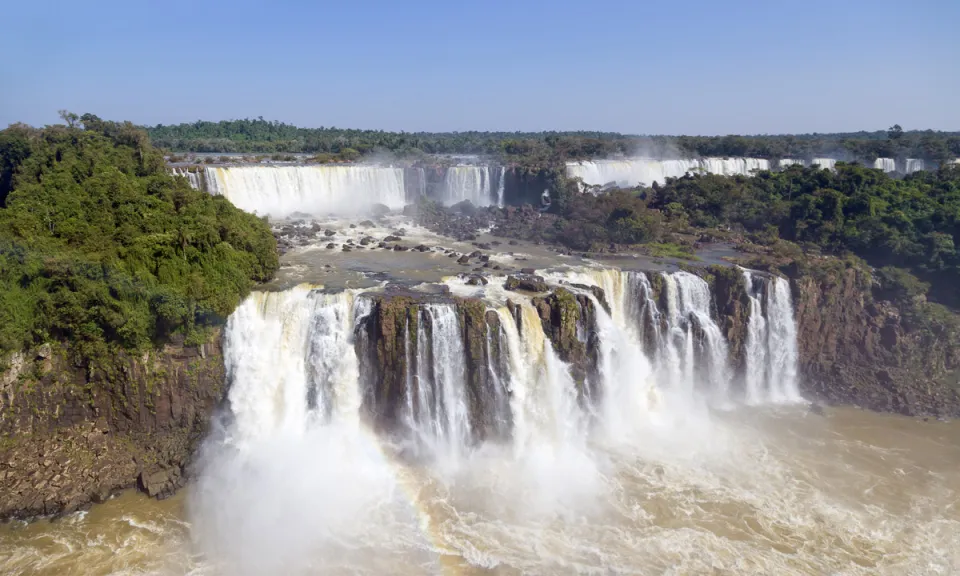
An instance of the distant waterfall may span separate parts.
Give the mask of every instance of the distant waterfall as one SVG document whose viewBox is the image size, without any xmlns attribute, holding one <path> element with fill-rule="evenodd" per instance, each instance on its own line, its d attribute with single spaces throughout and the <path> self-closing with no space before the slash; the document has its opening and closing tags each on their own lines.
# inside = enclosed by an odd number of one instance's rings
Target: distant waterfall
<svg viewBox="0 0 960 576">
<path fill-rule="evenodd" d="M 873 163 L 873 168 L 881 170 L 886 173 L 892 172 L 896 172 L 896 163 L 894 159 L 886 158 L 876 158 Z"/>
<path fill-rule="evenodd" d="M 798 159 L 788 159 L 784 158 L 777 161 L 778 168 L 782 170 L 794 165 L 805 166 L 804 160 Z"/>
<path fill-rule="evenodd" d="M 393 209 L 402 209 L 406 200 L 403 169 L 377 166 L 343 166 L 320 165 L 271 167 L 258 166 L 226 167 L 208 167 L 206 177 L 210 193 L 223 195 L 239 208 L 247 211 L 279 218 L 297 212 L 319 215 L 360 213 L 379 203 Z"/>
<path fill-rule="evenodd" d="M 506 166 L 501 166 L 498 180 L 497 193 L 497 206 L 501 208 L 504 206 L 504 194 L 505 190 L 506 170 Z"/>
<path fill-rule="evenodd" d="M 197 171 L 193 171 L 186 168 L 179 167 L 175 167 L 170 170 L 174 175 L 186 177 L 192 188 L 199 190 L 204 190 L 203 178 L 203 174 Z"/>
<path fill-rule="evenodd" d="M 490 170 L 489 166 L 452 166 L 446 171 L 442 201 L 447 205 L 452 205 L 467 200 L 477 206 L 488 206 L 493 202 Z"/>
<path fill-rule="evenodd" d="M 823 169 L 834 170 L 837 160 L 829 158 L 812 158 L 810 165 L 813 166 L 818 166 Z"/>
<path fill-rule="evenodd" d="M 905 173 L 909 174 L 917 171 L 921 171 L 925 169 L 925 161 L 921 159 L 906 159 L 905 169 Z"/>
<path fill-rule="evenodd" d="M 642 185 L 663 184 L 666 178 L 676 178 L 692 172 L 701 172 L 728 175 L 749 174 L 756 170 L 770 170 L 769 160 L 752 158 L 720 158 L 661 160 L 638 158 L 624 160 L 605 160 L 573 162 L 567 164 L 567 176 L 581 178 L 586 185 L 604 185 L 612 182 L 622 187 Z"/>
<path fill-rule="evenodd" d="M 794 318 L 789 284 L 785 279 L 778 277 L 764 278 L 744 269 L 743 274 L 750 302 L 750 309 L 745 350 L 745 401 L 750 404 L 794 402 L 800 399 L 797 382 L 797 331 Z"/>
</svg>

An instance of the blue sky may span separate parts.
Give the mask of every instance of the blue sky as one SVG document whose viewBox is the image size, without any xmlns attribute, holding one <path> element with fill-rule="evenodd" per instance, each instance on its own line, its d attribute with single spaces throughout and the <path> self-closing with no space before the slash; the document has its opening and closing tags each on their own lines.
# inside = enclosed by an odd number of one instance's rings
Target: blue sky
<svg viewBox="0 0 960 576">
<path fill-rule="evenodd" d="M 884 129 L 896 122 L 906 128 L 960 130 L 960 0 L 810 0 L 803 2 L 733 0 L 573 1 L 349 0 L 336 2 L 247 1 L 215 2 L 168 0 L 162 2 L 18 0 L 6 3 L 0 40 L 0 127 L 19 120 L 36 125 L 56 122 L 58 108 L 147 124 L 262 116 L 300 125 L 414 130 L 609 130 L 634 133 L 701 134 L 812 132 Z"/>
</svg>

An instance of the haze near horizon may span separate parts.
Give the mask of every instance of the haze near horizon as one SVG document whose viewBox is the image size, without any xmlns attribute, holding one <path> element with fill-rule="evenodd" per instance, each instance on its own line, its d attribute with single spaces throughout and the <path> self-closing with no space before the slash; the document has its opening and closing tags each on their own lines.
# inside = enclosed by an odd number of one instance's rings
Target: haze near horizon
<svg viewBox="0 0 960 576">
<path fill-rule="evenodd" d="M 672 2 L 491 2 L 471 4 L 432 1 L 401 5 L 382 1 L 317 7 L 307 3 L 213 2 L 200 6 L 178 0 L 146 7 L 110 0 L 87 5 L 18 3 L 7 8 L 8 33 L 0 37 L 0 50 L 16 56 L 5 63 L 6 90 L 0 92 L 0 127 L 19 120 L 36 126 L 56 122 L 59 108 L 148 125 L 262 116 L 305 127 L 331 126 L 399 131 L 596 130 L 643 134 L 730 134 L 837 132 L 883 129 L 897 122 L 906 129 L 960 130 L 960 111 L 950 97 L 960 92 L 960 75 L 951 72 L 960 42 L 950 27 L 960 18 L 960 4 L 946 0 L 922 0 L 908 7 L 890 0 L 835 3 L 817 0 L 802 5 L 694 0 L 681 7 Z"/>
</svg>

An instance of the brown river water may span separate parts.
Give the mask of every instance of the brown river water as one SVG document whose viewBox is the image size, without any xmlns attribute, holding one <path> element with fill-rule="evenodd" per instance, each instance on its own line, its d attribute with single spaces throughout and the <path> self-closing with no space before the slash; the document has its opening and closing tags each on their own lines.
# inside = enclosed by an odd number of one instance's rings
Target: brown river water
<svg viewBox="0 0 960 576">
<path fill-rule="evenodd" d="M 212 543 L 198 535 L 210 514 L 191 488 L 163 502 L 130 493 L 66 518 L 0 526 L 0 570 L 5 574 L 355 574 L 803 574 L 960 574 L 960 422 L 923 421 L 850 409 L 828 409 L 824 417 L 799 408 L 763 409 L 713 413 L 708 428 L 652 438 L 628 448 L 589 447 L 595 467 L 575 464 L 563 469 L 535 462 L 520 463 L 497 454 L 480 455 L 456 473 L 397 463 L 375 446 L 360 485 L 350 485 L 350 474 L 327 474 L 316 487 L 316 503 L 306 502 L 296 487 L 293 503 L 274 490 L 259 502 L 232 501 L 238 508 L 226 516 L 231 522 L 252 523 Z M 340 458 L 321 445 L 317 450 L 327 457 Z M 365 434 L 367 448 L 377 441 Z"/>
</svg>

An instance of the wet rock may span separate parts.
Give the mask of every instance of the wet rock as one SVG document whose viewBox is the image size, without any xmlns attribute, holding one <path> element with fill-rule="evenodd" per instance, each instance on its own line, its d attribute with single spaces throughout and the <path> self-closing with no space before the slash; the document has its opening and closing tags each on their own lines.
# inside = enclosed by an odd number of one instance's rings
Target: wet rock
<svg viewBox="0 0 960 576">
<path fill-rule="evenodd" d="M 523 291 L 537 293 L 547 292 L 549 289 L 543 278 L 539 276 L 527 274 L 521 274 L 519 275 L 511 275 L 506 280 L 504 286 L 505 290 L 518 291 Z"/>
<path fill-rule="evenodd" d="M 328 243 L 326 246 L 327 249 L 334 249 L 338 246 L 334 243 Z"/>
<path fill-rule="evenodd" d="M 471 275 L 468 279 L 466 283 L 472 286 L 481 286 L 489 284 L 485 277 L 478 275 Z"/>
<path fill-rule="evenodd" d="M 469 264 L 470 258 L 468 255 L 465 255 L 460 257 L 457 261 L 459 264 L 463 264 L 464 265 Z"/>
<path fill-rule="evenodd" d="M 394 251 L 408 251 L 409 247 L 403 245 L 397 244 L 398 245 L 394 245 Z"/>
<path fill-rule="evenodd" d="M 390 213 L 390 208 L 383 204 L 377 203 L 379 204 L 374 204 L 371 208 L 371 213 L 376 216 L 382 216 Z"/>
<path fill-rule="evenodd" d="M 352 223 L 348 226 L 351 228 L 357 228 L 357 225 L 353 223 Z"/>
<path fill-rule="evenodd" d="M 431 250 L 428 246 L 421 244 L 414 248 L 416 250 L 420 252 L 427 252 Z"/>
<path fill-rule="evenodd" d="M 332 230 L 328 229 L 324 231 L 324 234 L 325 236 L 330 237 L 336 235 L 336 232 Z"/>
<path fill-rule="evenodd" d="M 365 220 L 360 223 L 360 226 L 367 227 L 375 227 L 375 223 L 373 221 L 369 220 Z"/>
<path fill-rule="evenodd" d="M 376 241 L 375 240 L 375 239 L 371 237 L 367 236 L 367 237 L 362 238 L 359 243 L 363 246 L 366 246 Z"/>
<path fill-rule="evenodd" d="M 490 256 L 488 255 L 480 255 L 479 258 L 480 261 L 485 263 L 490 261 Z"/>
<path fill-rule="evenodd" d="M 395 234 L 394 234 L 386 236 L 383 240 L 385 242 L 393 242 L 400 241 L 401 237 Z"/>
<path fill-rule="evenodd" d="M 352 250 L 352 248 L 351 247 L 347 245 L 343 245 L 342 250 L 344 252 L 351 252 Z"/>
<path fill-rule="evenodd" d="M 512 246 L 515 246 L 519 244 L 520 243 L 515 240 L 512 240 L 508 241 L 508 244 Z"/>
</svg>

